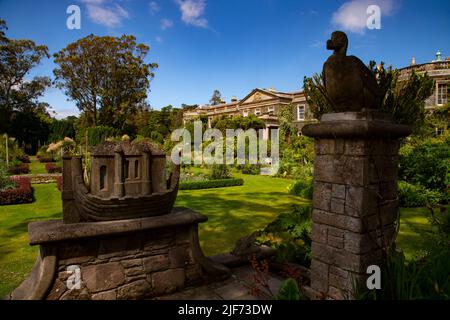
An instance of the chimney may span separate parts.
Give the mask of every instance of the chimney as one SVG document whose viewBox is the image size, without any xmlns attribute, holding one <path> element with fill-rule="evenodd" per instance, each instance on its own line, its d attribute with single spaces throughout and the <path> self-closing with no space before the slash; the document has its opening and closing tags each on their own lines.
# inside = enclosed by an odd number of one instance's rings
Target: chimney
<svg viewBox="0 0 450 320">
<path fill-rule="evenodd" d="M 231 99 L 232 104 L 233 102 L 237 102 L 238 100 L 236 96 L 232 96 Z"/>
<path fill-rule="evenodd" d="M 416 64 L 415 57 L 414 56 L 412 57 L 411 66 L 417 65 Z"/>
</svg>

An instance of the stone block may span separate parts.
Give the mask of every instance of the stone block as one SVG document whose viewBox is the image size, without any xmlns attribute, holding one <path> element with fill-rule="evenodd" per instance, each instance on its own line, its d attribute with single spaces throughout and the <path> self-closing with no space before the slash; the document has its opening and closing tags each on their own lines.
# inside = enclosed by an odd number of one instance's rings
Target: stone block
<svg viewBox="0 0 450 320">
<path fill-rule="evenodd" d="M 346 231 L 342 229 L 337 228 L 328 226 L 327 228 L 328 230 L 328 234 L 337 237 L 344 238 L 344 235 Z"/>
<path fill-rule="evenodd" d="M 331 196 L 334 198 L 342 199 L 345 200 L 346 196 L 346 186 L 344 185 L 336 184 L 332 184 L 332 192 Z"/>
<path fill-rule="evenodd" d="M 124 268 L 130 268 L 135 267 L 142 266 L 142 259 L 131 259 L 129 260 L 122 260 L 121 263 L 122 264 Z"/>
<path fill-rule="evenodd" d="M 346 155 L 350 155 L 361 156 L 366 154 L 365 145 L 365 141 L 360 139 L 346 139 L 345 142 L 345 153 Z"/>
<path fill-rule="evenodd" d="M 330 210 L 331 200 L 331 192 L 332 186 L 331 184 L 315 181 L 314 185 L 313 200 L 313 204 L 314 208 L 322 210 L 328 211 Z"/>
<path fill-rule="evenodd" d="M 145 280 L 139 280 L 125 285 L 117 289 L 117 299 L 120 300 L 133 300 L 142 299 L 151 295 L 152 293 L 152 288 L 150 284 Z"/>
<path fill-rule="evenodd" d="M 170 293 L 180 289 L 184 287 L 185 283 L 185 273 L 184 269 L 170 269 L 168 270 L 154 273 L 151 277 L 152 285 L 155 294 L 161 294 Z"/>
<path fill-rule="evenodd" d="M 340 214 L 344 214 L 345 210 L 345 200 L 334 198 L 331 199 L 330 211 L 336 213 Z"/>
<path fill-rule="evenodd" d="M 313 211 L 313 222 L 330 226 L 358 233 L 364 232 L 365 228 L 361 219 L 359 218 L 343 215 L 333 213 L 315 209 Z"/>
<path fill-rule="evenodd" d="M 320 223 L 314 223 L 312 226 L 312 237 L 313 241 L 314 241 L 325 244 L 327 243 L 327 226 L 319 224 Z"/>
<path fill-rule="evenodd" d="M 333 247 L 341 249 L 344 248 L 344 239 L 340 237 L 336 237 L 331 235 L 328 235 L 327 244 Z"/>
<path fill-rule="evenodd" d="M 328 281 L 329 265 L 316 259 L 313 259 L 311 263 L 311 286 L 313 289 L 323 293 L 327 293 L 328 289 Z"/>
<path fill-rule="evenodd" d="M 187 265 L 193 262 L 193 258 L 191 256 L 191 251 L 189 246 L 178 246 L 170 248 L 169 252 L 169 256 L 171 268 L 183 268 Z"/>
<path fill-rule="evenodd" d="M 124 269 L 122 265 L 117 262 L 113 262 L 115 263 L 110 263 L 90 266 L 81 268 L 82 278 L 90 292 L 95 293 L 102 291 L 106 291 L 115 288 L 124 283 L 125 278 Z"/>
<path fill-rule="evenodd" d="M 315 147 L 315 151 L 317 155 L 322 155 L 333 154 L 334 152 L 334 139 L 322 139 L 317 141 L 316 142 Z"/>
<path fill-rule="evenodd" d="M 117 299 L 117 295 L 116 290 L 110 290 L 108 291 L 102 292 L 94 294 L 91 297 L 92 300 L 115 300 Z"/>
<path fill-rule="evenodd" d="M 148 272 L 153 272 L 167 269 L 170 265 L 170 260 L 168 255 L 158 255 L 154 256 L 151 256 L 143 259 L 143 264 L 145 272 L 150 273 Z"/>
</svg>

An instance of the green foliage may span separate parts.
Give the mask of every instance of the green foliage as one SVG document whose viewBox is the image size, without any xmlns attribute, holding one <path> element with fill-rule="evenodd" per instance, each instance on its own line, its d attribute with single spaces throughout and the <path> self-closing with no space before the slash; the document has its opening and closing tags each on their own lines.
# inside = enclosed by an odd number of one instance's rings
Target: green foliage
<svg viewBox="0 0 450 320">
<path fill-rule="evenodd" d="M 311 259 L 311 234 L 312 222 L 311 217 L 312 211 L 312 207 L 304 207 L 293 205 L 291 212 L 282 213 L 262 231 L 262 235 L 258 238 L 258 242 L 272 247 L 277 249 L 276 260 L 283 263 L 288 262 L 298 263 L 305 266 L 309 266 Z"/>
<path fill-rule="evenodd" d="M 298 180 L 293 183 L 289 186 L 289 193 L 293 195 L 299 196 L 306 199 L 312 199 L 313 197 L 313 179 L 309 178 L 311 179 L 299 180 Z"/>
<path fill-rule="evenodd" d="M 381 280 L 382 286 L 381 290 L 361 291 L 357 292 L 357 298 L 371 300 L 415 300 L 430 299 L 435 300 L 450 299 L 450 246 L 448 241 L 445 245 L 439 244 L 432 246 L 424 257 L 418 260 L 408 263 L 406 261 L 403 252 L 392 248 L 388 256 L 387 262 L 383 267 L 381 273 L 382 278 Z"/>
<path fill-rule="evenodd" d="M 12 189 L 15 188 L 15 183 L 10 179 L 6 165 L 2 162 L 0 162 L 0 190 Z"/>
<path fill-rule="evenodd" d="M 26 111 L 27 118 L 43 105 L 36 100 L 42 95 L 44 90 L 50 83 L 50 79 L 45 77 L 37 77 L 24 81 L 28 76 L 31 70 L 40 63 L 41 60 L 49 57 L 48 48 L 43 45 L 37 45 L 32 40 L 22 39 L 11 39 L 6 37 L 4 30 L 6 30 L 6 23 L 2 20 L 1 24 L 0 51 L 0 133 L 7 132 L 14 136 L 19 137 L 15 132 L 11 132 L 12 129 L 23 130 L 23 126 L 18 128 L 13 124 L 14 120 L 14 116 L 22 116 L 22 112 Z"/>
<path fill-rule="evenodd" d="M 54 61 L 57 67 L 54 71 L 55 81 L 58 88 L 64 89 L 67 96 L 74 100 L 79 110 L 87 116 L 87 125 L 91 126 L 106 125 L 125 131 L 134 115 L 143 107 L 151 81 L 154 76 L 153 70 L 158 66 L 154 63 L 144 63 L 150 48 L 146 45 L 137 43 L 135 37 L 130 35 L 123 35 L 119 37 L 106 36 L 100 37 L 91 34 L 70 44 L 65 48 L 54 54 Z"/>
<path fill-rule="evenodd" d="M 432 95 L 434 88 L 434 81 L 427 74 L 419 75 L 413 71 L 407 80 L 403 81 L 399 81 L 399 72 L 390 68 L 387 71 L 382 63 L 380 68 L 375 67 L 375 62 L 371 62 L 370 66 L 372 71 L 377 77 L 380 86 L 386 93 L 381 107 L 381 111 L 392 115 L 396 123 L 408 125 L 417 130 L 424 124 L 425 116 L 425 100 Z"/>
<path fill-rule="evenodd" d="M 261 172 L 261 165 L 259 164 L 251 164 L 247 163 L 243 165 L 237 165 L 236 168 L 237 170 L 242 171 L 240 172 L 244 174 L 255 175 L 259 175 Z"/>
<path fill-rule="evenodd" d="M 280 136 L 286 138 L 284 139 L 289 141 L 290 137 L 297 135 L 298 131 L 298 130 L 294 123 L 294 107 L 291 103 L 291 105 L 281 107 L 278 113 Z"/>
<path fill-rule="evenodd" d="M 101 143 L 107 139 L 107 138 L 114 137 L 120 135 L 120 131 L 117 129 L 112 127 L 106 126 L 98 126 L 96 127 L 92 127 L 87 129 L 88 143 L 91 146 L 95 146 Z"/>
<path fill-rule="evenodd" d="M 304 90 L 307 101 L 314 118 L 320 120 L 321 116 L 326 113 L 329 113 L 333 111 L 332 106 L 330 100 L 327 96 L 322 75 L 323 74 L 314 74 L 311 78 L 304 76 Z"/>
<path fill-rule="evenodd" d="M 400 149 L 400 160 L 399 175 L 400 179 L 404 180 L 410 183 L 419 184 L 430 190 L 435 190 L 445 194 L 447 188 L 450 184 L 450 137 L 443 141 L 438 139 L 426 139 L 422 141 L 414 142 L 411 144 L 407 144 Z"/>
<path fill-rule="evenodd" d="M 300 291 L 296 280 L 292 278 L 287 278 L 282 284 L 277 294 L 274 296 L 274 300 L 286 300 L 293 301 L 300 300 Z"/>
<path fill-rule="evenodd" d="M 305 136 L 292 136 L 290 143 L 282 142 L 280 147 L 281 153 L 280 167 L 278 172 L 278 176 L 294 178 L 299 180 L 312 178 L 314 154 L 314 140 Z"/>
<path fill-rule="evenodd" d="M 218 105 L 222 103 L 222 101 L 221 94 L 219 90 L 214 90 L 213 94 L 209 102 L 210 102 L 211 105 Z"/>
<path fill-rule="evenodd" d="M 212 180 L 200 181 L 194 181 L 180 182 L 179 189 L 182 190 L 195 190 L 204 189 L 219 188 L 237 186 L 241 186 L 245 183 L 243 179 L 233 178 L 229 178 L 227 179 Z"/>
<path fill-rule="evenodd" d="M 56 119 L 52 119 L 52 122 L 50 126 L 50 134 L 48 140 L 50 142 L 54 142 L 59 141 L 65 138 L 66 137 L 75 138 L 76 134 L 75 127 L 75 123 L 77 119 L 77 118 L 73 116 L 69 116 L 69 117 L 60 120 Z"/>
<path fill-rule="evenodd" d="M 408 183 L 404 181 L 398 181 L 398 191 L 399 203 L 401 207 L 423 207 L 429 205 L 435 205 L 439 203 L 441 199 L 441 195 L 439 192 L 427 190 L 426 188 L 420 185 L 416 185 Z"/>
<path fill-rule="evenodd" d="M 20 149 L 17 139 L 13 138 L 14 137 L 9 137 L 8 140 L 8 155 L 9 161 L 19 160 L 22 159 L 26 158 L 26 156 L 24 152 Z M 0 135 L 0 161 L 6 161 L 6 139 L 5 135 Z"/>
<path fill-rule="evenodd" d="M 211 127 L 220 130 L 224 134 L 226 133 L 226 129 L 244 129 L 242 130 L 254 129 L 257 131 L 265 128 L 265 122 L 259 118 L 255 115 L 252 114 L 246 117 L 241 116 L 237 116 L 229 117 L 225 115 L 220 116 L 214 119 L 211 124 Z"/>
<path fill-rule="evenodd" d="M 227 165 L 223 164 L 214 164 L 211 166 L 210 173 L 210 178 L 213 180 L 228 179 L 231 177 L 231 173 Z"/>
</svg>

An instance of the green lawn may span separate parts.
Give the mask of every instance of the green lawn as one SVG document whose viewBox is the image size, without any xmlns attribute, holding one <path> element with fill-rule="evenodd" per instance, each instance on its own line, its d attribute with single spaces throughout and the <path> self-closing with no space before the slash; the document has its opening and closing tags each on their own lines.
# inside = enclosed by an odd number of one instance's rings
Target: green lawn
<svg viewBox="0 0 450 320">
<path fill-rule="evenodd" d="M 0 206 L 0 298 L 7 294 L 19 284 L 27 275 L 31 270 L 36 258 L 37 247 L 29 247 L 28 240 L 27 227 L 28 223 L 36 220 L 57 219 L 61 217 L 62 208 L 61 205 L 61 196 L 54 183 L 45 185 L 34 185 L 36 202 L 29 204 L 6 206 Z"/>
<path fill-rule="evenodd" d="M 205 190 L 179 191 L 177 205 L 189 207 L 208 216 L 208 222 L 201 224 L 199 232 L 202 247 L 206 255 L 211 255 L 228 251 L 232 248 L 237 239 L 265 226 L 274 219 L 280 213 L 289 209 L 292 204 L 309 204 L 307 200 L 292 196 L 287 193 L 287 188 L 291 180 L 267 177 L 235 174 L 235 176 L 244 178 L 245 182 L 244 186 Z M 61 198 L 55 184 L 47 185 L 34 185 L 36 201 L 31 204 L 8 206 L 0 206 L 0 297 L 4 296 L 17 286 L 30 272 L 35 260 L 37 249 L 28 246 L 27 226 L 30 221 L 61 218 Z M 398 239 L 398 246 L 404 249 L 408 259 L 412 258 L 419 250 L 426 248 L 425 235 L 430 229 L 424 209 L 402 209 L 401 229 Z"/>
<path fill-rule="evenodd" d="M 31 163 L 29 165 L 31 174 L 45 174 L 47 173 L 45 169 L 45 163 L 40 163 L 35 156 L 31 156 L 30 159 Z"/>
</svg>

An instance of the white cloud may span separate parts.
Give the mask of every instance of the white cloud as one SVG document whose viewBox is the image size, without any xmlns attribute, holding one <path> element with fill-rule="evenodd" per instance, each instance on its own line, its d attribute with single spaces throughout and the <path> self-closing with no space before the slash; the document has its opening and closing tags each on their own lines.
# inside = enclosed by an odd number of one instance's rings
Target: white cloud
<svg viewBox="0 0 450 320">
<path fill-rule="evenodd" d="M 178 5 L 182 15 L 181 20 L 189 25 L 192 25 L 197 27 L 206 28 L 208 27 L 208 22 L 204 15 L 203 17 L 206 5 L 206 0 L 175 0 L 176 4 Z"/>
<path fill-rule="evenodd" d="M 169 19 L 164 18 L 162 19 L 161 20 L 160 28 L 163 30 L 165 30 L 171 28 L 173 25 L 173 21 Z"/>
<path fill-rule="evenodd" d="M 364 34 L 367 24 L 367 8 L 371 5 L 378 5 L 381 10 L 381 18 L 394 14 L 396 8 L 395 5 L 394 0 L 353 0 L 344 3 L 332 16 L 332 24 L 342 29 L 342 30 L 362 34 Z"/>
<path fill-rule="evenodd" d="M 129 18 L 129 12 L 117 3 L 111 4 L 109 0 L 81 0 L 86 6 L 88 15 L 91 20 L 95 23 L 111 28 L 115 27 L 120 26 L 122 21 Z"/>
<path fill-rule="evenodd" d="M 163 41 L 162 37 L 158 36 L 156 36 L 155 39 L 158 43 L 162 43 Z"/>
<path fill-rule="evenodd" d="M 149 5 L 149 9 L 151 14 L 154 15 L 161 10 L 161 9 L 157 2 L 153 1 L 150 1 Z"/>
</svg>

